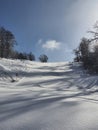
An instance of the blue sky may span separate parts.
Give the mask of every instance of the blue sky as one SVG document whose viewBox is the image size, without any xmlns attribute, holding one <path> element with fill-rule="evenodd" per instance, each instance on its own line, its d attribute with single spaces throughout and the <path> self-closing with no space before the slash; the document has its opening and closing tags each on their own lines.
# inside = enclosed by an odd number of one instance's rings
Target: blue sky
<svg viewBox="0 0 98 130">
<path fill-rule="evenodd" d="M 18 45 L 16 49 L 23 52 L 32 52 L 35 54 L 36 58 L 41 54 L 45 54 L 49 57 L 49 61 L 53 62 L 58 61 L 71 61 L 73 57 L 73 52 L 71 51 L 77 47 L 79 43 L 81 38 L 84 36 L 88 36 L 86 32 L 87 31 L 91 29 L 94 24 L 98 19 L 98 0 L 0 0 L 0 26 L 3 26 L 14 34 L 18 43 Z"/>
</svg>

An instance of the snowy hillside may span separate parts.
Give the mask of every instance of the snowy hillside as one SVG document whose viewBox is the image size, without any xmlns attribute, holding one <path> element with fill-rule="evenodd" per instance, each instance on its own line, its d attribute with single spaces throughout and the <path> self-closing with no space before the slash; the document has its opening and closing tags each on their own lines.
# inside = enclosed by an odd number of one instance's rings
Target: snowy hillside
<svg viewBox="0 0 98 130">
<path fill-rule="evenodd" d="M 61 63 L 42 63 L 27 61 L 0 59 L 0 130 L 98 130 L 98 125 L 97 121 L 98 117 L 98 76 L 91 76 L 85 73 L 82 69 L 81 65 L 75 64 L 71 64 L 63 62 Z"/>
</svg>

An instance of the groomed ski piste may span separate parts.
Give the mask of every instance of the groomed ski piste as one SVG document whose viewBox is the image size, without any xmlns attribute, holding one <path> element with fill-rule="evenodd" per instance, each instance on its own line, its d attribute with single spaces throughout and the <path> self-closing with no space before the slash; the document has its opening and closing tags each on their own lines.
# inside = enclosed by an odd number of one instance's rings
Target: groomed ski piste
<svg viewBox="0 0 98 130">
<path fill-rule="evenodd" d="M 12 60 L 4 59 L 0 59 L 0 130 L 98 130 L 98 75 L 90 75 L 85 72 L 82 67 L 81 64 L 64 62 L 52 63 L 44 63 L 28 61 Z"/>
</svg>

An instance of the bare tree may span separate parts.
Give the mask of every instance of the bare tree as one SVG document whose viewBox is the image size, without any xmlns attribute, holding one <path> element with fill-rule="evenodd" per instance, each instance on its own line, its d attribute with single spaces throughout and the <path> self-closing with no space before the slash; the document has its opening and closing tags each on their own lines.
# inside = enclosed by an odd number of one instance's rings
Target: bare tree
<svg viewBox="0 0 98 130">
<path fill-rule="evenodd" d="M 0 57 L 5 57 L 6 58 L 11 57 L 11 51 L 12 51 L 14 46 L 16 43 L 16 41 L 14 36 L 11 31 L 6 30 L 5 28 L 1 27 L 0 30 Z"/>
<path fill-rule="evenodd" d="M 91 34 L 92 34 L 92 38 L 88 40 L 92 43 L 93 42 L 98 42 L 98 22 L 97 20 L 93 27 L 93 30 L 87 32 Z"/>
</svg>

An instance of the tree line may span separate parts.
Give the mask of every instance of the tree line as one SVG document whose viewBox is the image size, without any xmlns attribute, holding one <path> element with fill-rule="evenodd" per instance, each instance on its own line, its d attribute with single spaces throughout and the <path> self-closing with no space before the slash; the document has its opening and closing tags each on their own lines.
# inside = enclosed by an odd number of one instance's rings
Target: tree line
<svg viewBox="0 0 98 130">
<path fill-rule="evenodd" d="M 93 31 L 89 31 L 90 34 L 92 34 L 92 37 L 91 38 L 87 38 L 83 37 L 80 42 L 79 46 L 74 50 L 75 56 L 75 57 L 74 61 L 78 62 L 82 62 L 83 66 L 87 71 L 88 69 L 88 72 L 93 73 L 98 73 L 98 22 L 96 22 L 96 24 L 94 26 Z"/>
<path fill-rule="evenodd" d="M 0 27 L 0 57 L 3 58 L 10 58 L 15 59 L 26 60 L 35 61 L 35 56 L 32 52 L 28 53 L 24 52 L 23 54 L 23 52 L 19 52 L 14 49 L 14 46 L 18 44 L 17 43 L 14 35 L 11 31 L 7 30 L 3 27 Z M 48 57 L 44 54 L 42 55 L 40 55 L 39 60 L 42 62 L 47 62 L 48 61 Z"/>
</svg>

